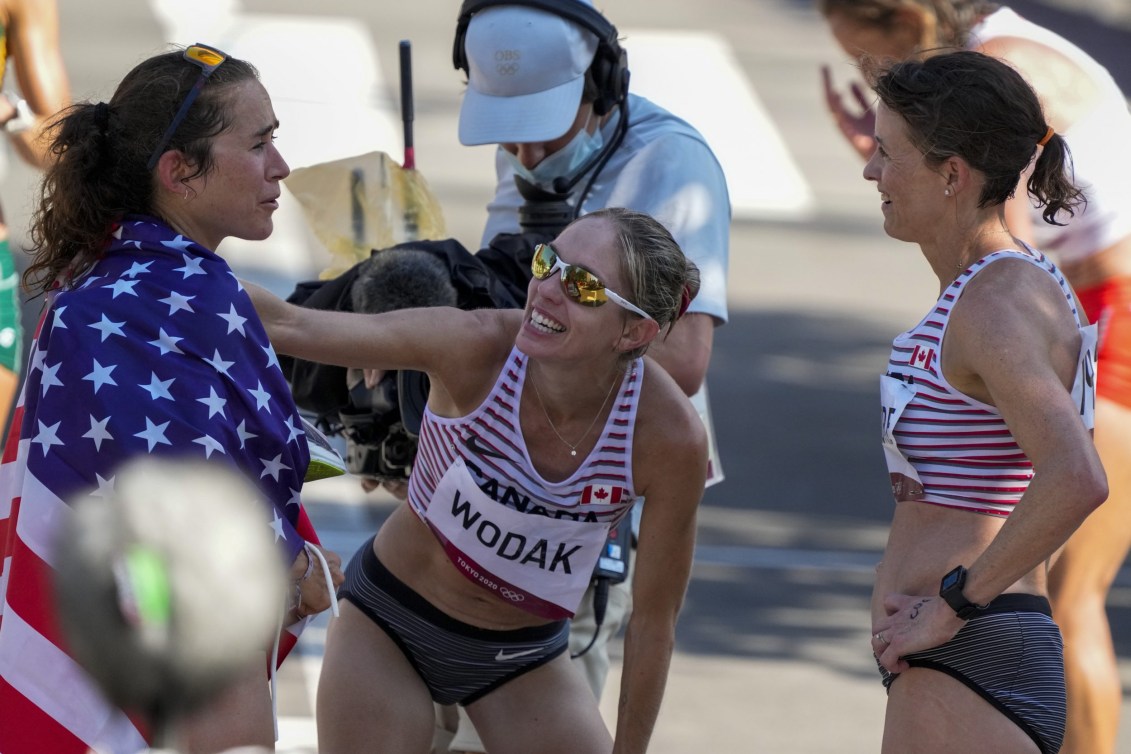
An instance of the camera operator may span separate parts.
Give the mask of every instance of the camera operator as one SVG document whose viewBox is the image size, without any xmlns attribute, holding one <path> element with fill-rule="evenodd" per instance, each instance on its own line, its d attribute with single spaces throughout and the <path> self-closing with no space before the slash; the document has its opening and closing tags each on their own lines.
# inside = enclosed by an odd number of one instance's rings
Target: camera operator
<svg viewBox="0 0 1131 754">
<path fill-rule="evenodd" d="M 702 285 L 687 314 L 676 323 L 666 338 L 654 340 L 647 353 L 674 377 L 711 429 L 705 381 L 715 327 L 727 321 L 726 282 L 729 248 L 730 205 L 724 174 L 706 141 L 691 125 L 651 102 L 628 91 L 627 55 L 618 42 L 616 29 L 586 0 L 465 0 L 458 19 L 453 51 L 454 65 L 468 76 L 460 115 L 459 136 L 463 145 L 496 144 L 496 192 L 490 203 L 479 256 L 496 271 L 506 267 L 498 251 L 499 239 L 521 232 L 538 231 L 553 235 L 555 225 L 605 207 L 627 207 L 659 218 L 701 272 Z M 603 628 L 597 633 L 592 609 L 573 618 L 570 650 L 577 655 L 595 638 L 594 645 L 580 657 L 594 694 L 600 697 L 608 669 L 607 640 L 616 634 L 632 608 L 630 580 L 611 587 Z M 450 751 L 484 751 L 465 715 Z M 711 461 L 707 485 L 722 480 L 711 431 Z M 513 267 L 529 279 L 529 259 L 515 259 Z M 593 604 L 592 593 L 582 600 L 582 609 Z"/>
</svg>

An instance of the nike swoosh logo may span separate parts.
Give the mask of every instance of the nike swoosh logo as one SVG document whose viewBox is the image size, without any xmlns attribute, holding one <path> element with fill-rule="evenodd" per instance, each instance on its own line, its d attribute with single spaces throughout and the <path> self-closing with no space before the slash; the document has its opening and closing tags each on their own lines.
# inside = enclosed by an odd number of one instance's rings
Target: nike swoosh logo
<svg viewBox="0 0 1131 754">
<path fill-rule="evenodd" d="M 477 434 L 470 434 L 465 443 L 469 450 L 480 456 L 506 459 L 506 455 L 486 445 Z"/>
<path fill-rule="evenodd" d="M 541 648 L 535 648 L 511 653 L 500 650 L 495 657 L 496 661 L 506 661 L 514 659 L 541 651 Z"/>
</svg>

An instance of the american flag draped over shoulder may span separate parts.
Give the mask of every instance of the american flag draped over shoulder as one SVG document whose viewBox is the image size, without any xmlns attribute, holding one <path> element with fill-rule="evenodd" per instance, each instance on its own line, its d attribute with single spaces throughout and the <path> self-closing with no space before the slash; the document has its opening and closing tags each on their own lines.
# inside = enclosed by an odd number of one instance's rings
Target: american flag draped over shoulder
<svg viewBox="0 0 1131 754">
<path fill-rule="evenodd" d="M 306 540 L 317 541 L 299 501 L 309 456 L 299 416 L 269 341 L 248 297 L 223 259 L 152 218 L 129 217 L 115 231 L 105 254 L 87 275 L 56 295 L 41 321 L 29 362 L 29 370 L 0 467 L 0 596 L 0 752 L 7 754 L 69 754 L 97 744 L 112 752 L 135 752 L 147 745 L 133 722 L 103 700 L 88 677 L 65 652 L 53 611 L 51 587 L 52 536 L 75 494 L 98 495 L 113 487 L 117 464 L 142 453 L 228 461 L 258 483 L 267 501 L 263 518 L 290 563 Z M 284 631 L 283 650 L 293 646 L 298 630 Z"/>
</svg>

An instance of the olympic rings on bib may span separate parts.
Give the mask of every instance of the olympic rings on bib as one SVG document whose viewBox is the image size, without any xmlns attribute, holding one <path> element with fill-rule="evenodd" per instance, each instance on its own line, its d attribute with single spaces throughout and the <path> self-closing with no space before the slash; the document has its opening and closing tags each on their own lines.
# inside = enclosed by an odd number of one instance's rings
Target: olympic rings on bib
<svg viewBox="0 0 1131 754">
<path fill-rule="evenodd" d="M 525 600 L 525 595 L 505 587 L 499 588 L 499 594 L 505 598 L 513 602 L 521 602 Z"/>
</svg>

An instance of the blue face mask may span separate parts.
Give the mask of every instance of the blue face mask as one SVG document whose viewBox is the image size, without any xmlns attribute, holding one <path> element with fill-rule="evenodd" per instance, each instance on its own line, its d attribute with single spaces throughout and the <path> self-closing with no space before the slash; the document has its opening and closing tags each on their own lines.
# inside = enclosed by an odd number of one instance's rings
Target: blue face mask
<svg viewBox="0 0 1131 754">
<path fill-rule="evenodd" d="M 552 191 L 553 182 L 557 178 L 573 178 L 575 174 L 592 156 L 600 151 L 604 145 L 603 136 L 599 128 L 592 135 L 584 126 L 565 146 L 545 158 L 532 168 L 525 167 L 516 155 L 504 149 L 502 152 L 516 174 L 528 182 L 548 191 Z"/>
</svg>

